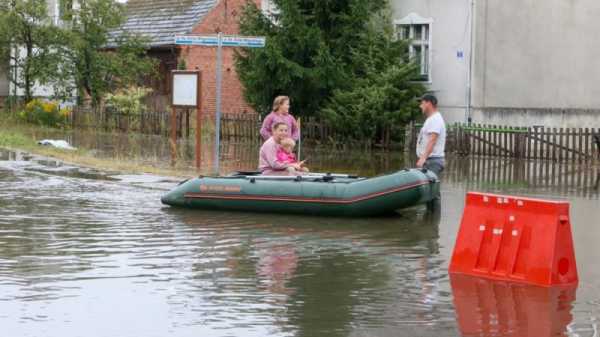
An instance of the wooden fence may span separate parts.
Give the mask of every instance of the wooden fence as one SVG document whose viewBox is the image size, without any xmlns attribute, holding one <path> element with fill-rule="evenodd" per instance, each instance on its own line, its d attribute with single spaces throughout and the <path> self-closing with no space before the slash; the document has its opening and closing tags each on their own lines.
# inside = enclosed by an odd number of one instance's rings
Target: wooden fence
<svg viewBox="0 0 600 337">
<path fill-rule="evenodd" d="M 302 140 L 312 144 L 326 144 L 331 147 L 341 149 L 349 147 L 365 147 L 363 148 L 378 147 L 388 149 L 393 145 L 402 147 L 405 132 L 403 128 L 396 134 L 400 137 L 392 137 L 391 127 L 381 131 L 375 139 L 371 139 L 359 141 L 348 141 L 344 135 L 323 120 L 313 117 L 309 117 L 300 119 L 302 136 Z M 221 122 L 221 139 L 252 141 L 257 142 L 262 141 L 259 131 L 263 122 L 258 114 L 227 114 L 222 117 Z"/>
<path fill-rule="evenodd" d="M 527 159 L 537 159 L 559 161 L 588 162 L 600 160 L 600 128 L 570 128 L 516 127 L 474 124 L 455 124 L 448 126 L 446 152 L 462 155 L 472 155 Z M 346 140 L 344 135 L 324 121 L 311 117 L 302 120 L 302 140 L 312 144 L 327 144 L 330 148 L 343 149 L 364 147 L 369 148 L 378 147 L 386 149 L 404 146 L 405 151 L 414 152 L 421 124 L 410 124 L 406 128 L 390 127 L 380 131 L 375 139 L 352 142 Z M 150 134 L 168 135 L 170 128 L 170 112 L 146 112 L 133 115 L 120 113 L 106 108 L 98 110 L 75 108 L 71 122 L 74 127 L 83 128 L 87 127 L 104 130 L 119 130 L 125 132 L 132 131 Z M 259 132 L 261 125 L 261 117 L 256 114 L 224 114 L 221 120 L 221 139 L 228 140 L 259 143 L 261 139 Z M 195 121 L 192 111 L 179 109 L 177 119 L 179 137 L 189 137 Z"/>
<path fill-rule="evenodd" d="M 222 117 L 221 123 L 222 127 L 221 132 L 221 137 L 226 139 L 235 138 L 242 138 L 258 142 L 262 140 L 259 133 L 262 123 L 260 115 L 256 114 L 227 114 Z M 301 120 L 302 139 L 322 142 L 337 138 L 332 128 L 325 123 L 313 117 Z"/>
<path fill-rule="evenodd" d="M 90 128 L 108 131 L 116 130 L 124 132 L 136 132 L 148 134 L 169 135 L 170 125 L 170 112 L 153 111 L 136 114 L 127 114 L 108 108 L 100 108 L 96 109 L 76 107 L 73 112 L 70 123 L 74 128 Z M 402 148 L 404 140 L 405 132 L 403 128 L 394 128 L 400 132 L 392 133 L 391 128 L 382 129 L 376 138 L 358 141 L 348 141 L 343 133 L 337 131 L 327 123 L 314 117 L 309 117 L 301 120 L 302 140 L 313 145 L 326 144 L 330 147 L 338 149 L 359 148 L 369 148 L 376 147 L 388 149 L 394 146 Z M 222 140 L 251 142 L 258 143 L 262 141 L 259 131 L 262 123 L 260 115 L 256 114 L 224 114 L 221 118 L 221 136 Z M 195 110 L 185 109 L 177 109 L 177 123 L 178 137 L 189 137 L 195 125 Z M 203 123 L 208 129 L 213 129 L 214 119 L 208 117 Z"/>
<path fill-rule="evenodd" d="M 169 134 L 171 120 L 170 119 L 170 112 L 156 111 L 143 112 L 136 114 L 127 114 L 108 108 L 101 108 L 95 109 L 89 108 L 75 107 L 71 116 L 71 125 L 76 128 L 89 128 L 109 131 L 116 130 L 124 132 L 136 132 L 148 134 L 167 135 Z M 190 120 L 193 116 L 190 110 L 183 110 L 179 109 L 177 114 L 178 128 L 178 134 L 180 137 L 184 135 L 189 136 L 192 123 Z"/>
<path fill-rule="evenodd" d="M 475 155 L 527 159 L 539 159 L 546 160 L 583 162 L 596 161 L 600 159 L 600 129 L 588 128 L 571 128 L 517 127 L 490 125 L 476 125 L 456 124 L 448 127 L 446 151 L 463 155 Z M 407 130 L 407 136 L 411 141 L 407 143 L 407 147 L 411 149 L 415 148 L 418 135 L 421 125 L 413 124 Z"/>
<path fill-rule="evenodd" d="M 221 119 L 221 139 L 231 139 L 238 140 L 243 139 L 252 142 L 261 142 L 261 137 L 259 133 L 262 122 L 259 114 L 224 114 Z"/>
</svg>

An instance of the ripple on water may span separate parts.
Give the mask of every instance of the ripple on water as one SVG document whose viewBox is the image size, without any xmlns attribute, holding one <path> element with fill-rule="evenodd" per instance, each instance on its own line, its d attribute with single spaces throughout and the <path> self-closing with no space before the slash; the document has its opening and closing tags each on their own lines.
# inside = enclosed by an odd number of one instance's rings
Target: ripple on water
<svg viewBox="0 0 600 337">
<path fill-rule="evenodd" d="M 160 195 L 177 183 L 157 177 L 112 175 L 115 181 L 57 173 L 61 166 L 26 170 L 39 164 L 26 161 L 0 161 L 0 323 L 4 330 L 23 336 L 118 336 L 230 336 L 351 336 L 424 335 L 447 336 L 459 335 L 460 324 L 455 303 L 455 293 L 447 273 L 449 254 L 459 218 L 464 189 L 447 185 L 444 190 L 447 196 L 444 216 L 427 213 L 421 208 L 406 210 L 399 217 L 367 219 L 321 218 L 283 215 L 183 210 L 160 205 Z M 595 287 L 583 289 L 581 299 L 563 305 L 574 306 L 572 322 L 563 326 L 572 336 L 588 334 L 600 310 Z M 480 321 L 492 327 L 478 326 L 472 335 L 482 335 L 485 330 L 497 335 L 518 330 L 516 325 L 501 331 L 501 321 Z M 474 306 L 470 312 L 477 318 L 487 309 Z M 505 289 L 503 285 L 479 285 L 480 289 Z M 593 261 L 593 254 L 584 249 L 581 256 Z"/>
</svg>

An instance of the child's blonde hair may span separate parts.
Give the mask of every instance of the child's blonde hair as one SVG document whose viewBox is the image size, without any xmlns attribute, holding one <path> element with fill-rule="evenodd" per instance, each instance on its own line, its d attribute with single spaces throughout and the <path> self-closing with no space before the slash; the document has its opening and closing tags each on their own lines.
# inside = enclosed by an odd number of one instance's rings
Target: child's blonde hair
<svg viewBox="0 0 600 337">
<path fill-rule="evenodd" d="M 283 138 L 285 139 L 281 140 L 281 146 L 284 147 L 290 147 L 292 150 L 295 147 L 296 143 L 293 139 L 288 137 L 289 138 Z"/>
</svg>

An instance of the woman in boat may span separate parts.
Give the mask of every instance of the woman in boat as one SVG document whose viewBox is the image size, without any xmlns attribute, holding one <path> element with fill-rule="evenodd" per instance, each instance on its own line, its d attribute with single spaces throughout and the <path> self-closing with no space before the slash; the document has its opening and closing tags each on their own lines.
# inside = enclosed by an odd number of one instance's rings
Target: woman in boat
<svg viewBox="0 0 600 337">
<path fill-rule="evenodd" d="M 260 132 L 260 133 L 264 141 L 268 140 L 272 135 L 273 126 L 277 123 L 282 123 L 286 124 L 290 133 L 290 137 L 296 141 L 299 139 L 299 128 L 296 120 L 289 112 L 290 104 L 290 100 L 288 96 L 277 96 L 274 100 L 271 113 L 264 119 Z"/>
<path fill-rule="evenodd" d="M 259 171 L 264 175 L 284 175 L 288 174 L 288 168 L 292 168 L 297 171 L 303 170 L 300 163 L 288 163 L 277 161 L 277 153 L 281 145 L 282 140 L 288 137 L 288 126 L 282 122 L 278 122 L 273 125 L 272 130 L 272 136 L 261 146 L 259 154 Z"/>
</svg>

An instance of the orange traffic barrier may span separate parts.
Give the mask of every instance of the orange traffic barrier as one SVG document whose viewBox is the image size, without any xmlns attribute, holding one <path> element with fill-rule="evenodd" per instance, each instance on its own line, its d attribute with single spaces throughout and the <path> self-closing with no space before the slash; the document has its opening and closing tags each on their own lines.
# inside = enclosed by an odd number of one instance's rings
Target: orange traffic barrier
<svg viewBox="0 0 600 337">
<path fill-rule="evenodd" d="M 463 336 L 504 336 L 508 337 L 545 336 L 565 336 L 567 328 L 573 319 L 572 311 L 577 285 L 547 287 L 478 278 L 468 275 L 450 274 L 450 280 L 458 325 Z"/>
<path fill-rule="evenodd" d="M 496 279 L 522 282 L 546 286 L 572 284 L 577 284 L 578 278 L 569 217 L 569 202 L 556 201 L 469 192 L 466 198 L 466 202 L 449 269 L 449 273 L 458 273 Z"/>
</svg>

